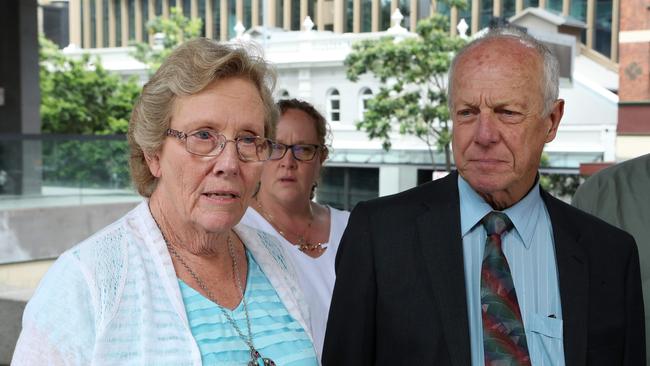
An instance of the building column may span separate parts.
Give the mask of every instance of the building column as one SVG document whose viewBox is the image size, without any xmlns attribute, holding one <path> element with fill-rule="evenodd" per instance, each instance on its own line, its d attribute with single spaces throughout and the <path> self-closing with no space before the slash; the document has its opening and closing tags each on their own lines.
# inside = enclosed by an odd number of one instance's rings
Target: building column
<svg viewBox="0 0 650 366">
<path fill-rule="evenodd" d="M 539 0 L 538 7 L 538 8 L 545 9 L 546 9 L 546 0 Z"/>
<path fill-rule="evenodd" d="M 108 47 L 116 47 L 116 28 L 115 9 L 115 5 L 114 0 L 108 0 L 108 28 L 109 36 L 108 34 L 109 43 Z"/>
<path fill-rule="evenodd" d="M 134 16 L 135 38 L 135 42 L 143 42 L 143 24 L 142 1 L 135 1 L 134 6 Z"/>
<path fill-rule="evenodd" d="M 267 21 L 268 23 L 264 25 L 267 26 L 271 28 L 276 27 L 276 0 L 264 0 L 262 1 L 267 1 Z M 321 1 L 323 0 L 318 0 Z"/>
<path fill-rule="evenodd" d="M 450 34 L 453 36 L 457 35 L 458 31 L 457 30 L 457 25 L 459 21 L 458 18 L 458 10 L 456 6 L 453 6 L 450 10 Z"/>
<path fill-rule="evenodd" d="M 219 39 L 222 41 L 227 41 L 228 39 L 228 0 L 220 0 L 220 32 Z"/>
<path fill-rule="evenodd" d="M 493 16 L 496 17 L 500 17 L 502 13 L 502 1 L 500 0 L 493 0 Z"/>
<path fill-rule="evenodd" d="M 478 32 L 480 24 L 480 13 L 481 1 L 479 0 L 471 0 L 471 33 L 472 35 Z M 456 28 L 456 24 L 455 23 L 452 27 L 452 28 Z"/>
<path fill-rule="evenodd" d="M 82 48 L 81 23 L 82 25 L 81 12 L 81 0 L 70 0 L 68 4 L 69 4 L 69 33 L 70 43 Z"/>
<path fill-rule="evenodd" d="M 292 15 L 291 10 L 291 0 L 283 0 L 283 22 L 282 22 L 284 30 L 291 30 L 291 19 Z"/>
<path fill-rule="evenodd" d="M 334 0 L 334 24 L 333 29 L 335 33 L 344 33 L 344 14 L 345 10 L 344 5 L 344 0 Z"/>
<path fill-rule="evenodd" d="M 371 11 L 372 12 L 371 17 L 371 28 L 372 32 L 378 32 L 379 30 L 379 17 L 380 9 L 379 0 L 372 0 Z"/>
<path fill-rule="evenodd" d="M 105 46 L 104 43 L 103 30 L 104 32 L 103 25 L 103 0 L 95 0 L 95 46 L 98 48 L 102 48 Z"/>
<path fill-rule="evenodd" d="M 412 32 L 416 32 L 417 23 L 419 15 L 418 10 L 418 1 L 416 0 L 411 0 L 410 3 L 410 31 Z"/>
<path fill-rule="evenodd" d="M 91 19 L 90 0 L 83 0 L 82 3 L 83 4 L 82 15 L 83 40 L 82 48 L 91 48 L 92 39 L 91 38 Z"/>
<path fill-rule="evenodd" d="M 166 19 L 167 18 L 169 18 L 169 0 L 161 0 L 162 2 L 162 17 Z M 149 0 L 152 1 L 154 0 Z M 108 0 L 110 1 L 112 0 Z"/>
<path fill-rule="evenodd" d="M 149 0 L 148 3 L 148 10 L 147 21 L 148 21 L 156 17 L 155 6 L 153 0 Z M 153 35 L 148 33 L 148 38 L 149 44 L 153 44 L 154 39 Z M 148 29 L 147 32 L 149 32 Z"/>
<path fill-rule="evenodd" d="M 300 0 L 300 30 L 302 30 L 302 24 L 307 16 L 309 15 L 308 12 L 308 0 Z"/>
<path fill-rule="evenodd" d="M 212 0 L 206 0 L 205 5 L 205 30 L 206 38 L 213 39 L 214 39 L 214 26 L 213 9 L 213 5 Z M 148 1 L 151 3 L 151 0 Z"/>
<path fill-rule="evenodd" d="M 191 0 L 190 11 L 191 18 L 195 19 L 199 17 L 199 13 L 198 0 Z M 208 2 L 211 0 L 205 0 L 204 1 Z M 140 1 L 136 1 L 137 4 Z"/>
<path fill-rule="evenodd" d="M 522 10 L 523 12 L 523 0 L 516 0 L 515 3 L 515 10 L 516 14 L 519 14 Z"/>
<path fill-rule="evenodd" d="M 244 5 L 243 0 L 237 0 L 236 3 L 235 14 L 236 20 L 235 24 L 238 22 L 242 22 L 242 25 L 244 22 L 244 15 L 243 17 L 244 11 Z"/>
<path fill-rule="evenodd" d="M 254 27 L 259 26 L 259 6 L 260 8 L 259 0 L 252 0 L 251 5 L 251 26 Z"/>
<path fill-rule="evenodd" d="M 361 31 L 361 0 L 353 0 L 353 32 L 356 33 L 360 33 Z"/>
<path fill-rule="evenodd" d="M 437 13 L 437 2 L 436 0 L 432 0 L 430 4 L 430 15 Z M 520 0 L 518 1 L 522 1 L 524 0 Z"/>
<path fill-rule="evenodd" d="M 390 13 L 391 17 L 394 12 L 399 6 L 399 0 L 391 0 Z M 401 9 L 400 10 L 401 12 Z M 392 24 L 391 25 L 392 27 Z"/>
<path fill-rule="evenodd" d="M 316 16 L 317 30 L 319 31 L 323 31 L 325 30 L 324 17 L 324 0 L 317 0 L 316 7 L 317 5 L 316 12 Z"/>
<path fill-rule="evenodd" d="M 129 12 L 127 2 L 127 0 L 121 0 L 120 3 L 121 15 L 120 13 L 121 21 L 121 47 L 127 47 L 129 39 Z"/>
</svg>

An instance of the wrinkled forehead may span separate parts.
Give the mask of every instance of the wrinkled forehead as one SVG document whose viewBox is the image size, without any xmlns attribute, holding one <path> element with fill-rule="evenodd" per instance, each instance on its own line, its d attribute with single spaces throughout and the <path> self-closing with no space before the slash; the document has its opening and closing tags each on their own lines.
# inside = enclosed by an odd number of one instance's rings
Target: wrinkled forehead
<svg viewBox="0 0 650 366">
<path fill-rule="evenodd" d="M 523 64 L 530 66 L 541 66 L 542 62 L 541 56 L 534 47 L 515 37 L 504 36 L 484 41 L 470 48 L 463 53 L 458 61 L 458 66 L 462 66 L 468 64 L 472 66 L 479 66 L 486 63 L 495 64 L 503 64 L 515 66 Z"/>
</svg>

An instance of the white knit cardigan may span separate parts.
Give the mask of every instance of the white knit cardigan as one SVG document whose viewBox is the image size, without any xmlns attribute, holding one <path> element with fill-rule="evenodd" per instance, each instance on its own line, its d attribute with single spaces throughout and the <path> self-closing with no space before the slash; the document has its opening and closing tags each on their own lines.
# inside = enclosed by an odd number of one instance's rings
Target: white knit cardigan
<svg viewBox="0 0 650 366">
<path fill-rule="evenodd" d="M 201 365 L 201 355 L 190 329 L 176 275 L 165 242 L 149 210 L 147 202 L 143 202 L 120 219 L 61 255 L 42 280 L 23 313 L 23 327 L 13 357 L 11 365 Z M 280 243 L 270 235 L 241 224 L 235 230 L 264 272 L 291 316 L 301 325 L 312 340 L 308 311 L 298 284 L 293 265 Z"/>
</svg>

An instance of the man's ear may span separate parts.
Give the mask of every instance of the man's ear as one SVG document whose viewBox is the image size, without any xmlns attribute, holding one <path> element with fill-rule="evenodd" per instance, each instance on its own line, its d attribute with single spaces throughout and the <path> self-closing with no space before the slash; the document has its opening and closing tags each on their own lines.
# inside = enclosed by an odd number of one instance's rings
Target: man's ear
<svg viewBox="0 0 650 366">
<path fill-rule="evenodd" d="M 145 153 L 144 155 L 147 164 L 151 173 L 154 177 L 159 178 L 161 177 L 161 171 L 159 153 L 155 153 L 151 154 Z"/>
<path fill-rule="evenodd" d="M 553 141 L 556 136 L 558 128 L 564 112 L 564 99 L 559 99 L 554 102 L 553 108 L 547 119 L 549 120 L 550 124 L 545 141 L 547 143 Z"/>
</svg>

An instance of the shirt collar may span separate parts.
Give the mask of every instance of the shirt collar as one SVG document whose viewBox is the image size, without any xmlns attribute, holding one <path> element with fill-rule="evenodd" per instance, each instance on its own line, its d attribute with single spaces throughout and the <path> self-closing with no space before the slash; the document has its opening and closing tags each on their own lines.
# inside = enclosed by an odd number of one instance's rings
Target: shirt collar
<svg viewBox="0 0 650 366">
<path fill-rule="evenodd" d="M 539 189 L 539 180 L 537 179 L 533 188 L 518 202 L 514 205 L 504 210 L 512 222 L 516 231 L 520 236 L 525 247 L 529 248 L 531 244 L 535 230 L 535 218 L 539 216 L 534 213 L 542 207 L 543 203 Z M 459 198 L 461 217 L 461 231 L 463 237 L 474 228 L 484 216 L 493 210 L 491 206 L 458 174 L 458 180 Z"/>
</svg>

